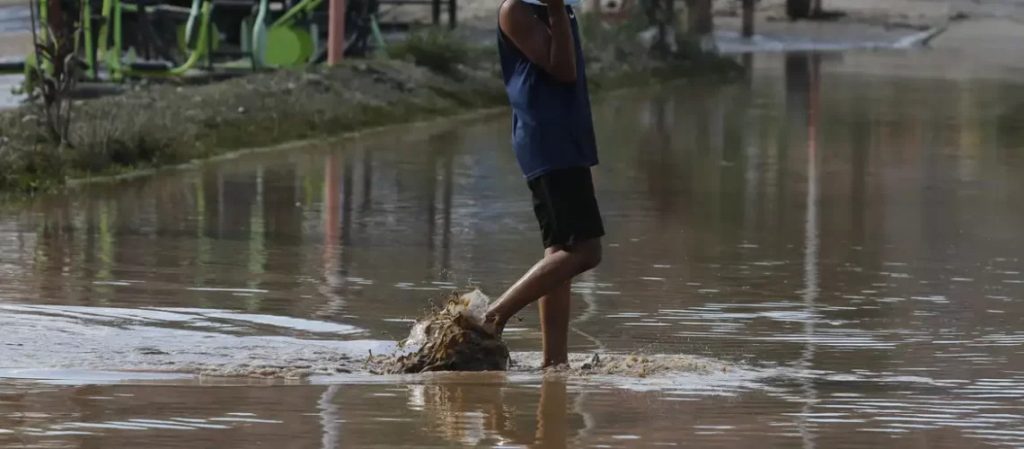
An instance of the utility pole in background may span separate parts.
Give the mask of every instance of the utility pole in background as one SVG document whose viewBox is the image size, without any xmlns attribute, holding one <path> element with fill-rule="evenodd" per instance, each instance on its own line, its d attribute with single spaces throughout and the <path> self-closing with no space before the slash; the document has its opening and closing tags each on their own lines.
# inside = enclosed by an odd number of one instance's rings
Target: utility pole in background
<svg viewBox="0 0 1024 449">
<path fill-rule="evenodd" d="M 787 16 L 792 20 L 801 19 L 805 19 L 810 16 L 811 0 L 786 0 L 786 8 Z"/>
<path fill-rule="evenodd" d="M 334 65 L 340 63 L 343 58 L 345 43 L 345 0 L 329 0 L 328 35 L 328 50 L 327 61 L 328 65 Z"/>
<path fill-rule="evenodd" d="M 690 36 L 696 39 L 703 51 L 708 51 L 714 47 L 714 43 L 712 34 L 714 30 L 714 26 L 712 4 L 711 0 L 687 0 L 687 31 Z"/>
<path fill-rule="evenodd" d="M 744 38 L 749 38 L 753 36 L 754 32 L 755 4 L 755 0 L 742 0 L 742 34 Z"/>
<path fill-rule="evenodd" d="M 688 32 L 694 35 L 701 36 L 710 34 L 713 30 L 713 20 L 711 0 L 687 0 Z"/>
</svg>

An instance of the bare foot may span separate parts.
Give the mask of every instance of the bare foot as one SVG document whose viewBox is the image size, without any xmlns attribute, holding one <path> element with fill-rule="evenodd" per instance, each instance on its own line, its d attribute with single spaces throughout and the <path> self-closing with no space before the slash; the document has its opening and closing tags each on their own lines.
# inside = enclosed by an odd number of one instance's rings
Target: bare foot
<svg viewBox="0 0 1024 449">
<path fill-rule="evenodd" d="M 504 327 L 504 322 L 502 322 L 496 314 L 492 313 L 485 314 L 484 322 L 480 326 L 483 331 L 495 337 L 500 339 L 502 335 Z"/>
<path fill-rule="evenodd" d="M 572 369 L 568 362 L 563 362 L 561 363 L 549 363 L 543 366 L 542 367 L 542 371 L 546 374 L 553 374 L 569 372 Z"/>
</svg>

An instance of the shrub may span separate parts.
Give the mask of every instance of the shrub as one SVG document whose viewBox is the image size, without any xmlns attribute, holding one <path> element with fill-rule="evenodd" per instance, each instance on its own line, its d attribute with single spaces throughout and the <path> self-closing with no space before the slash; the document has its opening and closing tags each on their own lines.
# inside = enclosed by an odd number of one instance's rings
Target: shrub
<svg viewBox="0 0 1024 449">
<path fill-rule="evenodd" d="M 460 66 L 465 64 L 470 60 L 471 50 L 469 46 L 450 31 L 435 27 L 431 27 L 411 34 L 403 41 L 388 47 L 388 54 L 391 58 L 407 60 L 436 72 L 448 75 L 457 74 Z"/>
</svg>

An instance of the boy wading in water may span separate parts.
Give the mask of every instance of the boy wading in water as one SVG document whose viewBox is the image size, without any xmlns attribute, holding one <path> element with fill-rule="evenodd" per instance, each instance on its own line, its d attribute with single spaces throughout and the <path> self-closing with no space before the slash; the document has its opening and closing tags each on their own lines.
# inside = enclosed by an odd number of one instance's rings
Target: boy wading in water
<svg viewBox="0 0 1024 449">
<path fill-rule="evenodd" d="M 508 320 L 528 304 L 539 300 L 545 367 L 567 363 L 567 346 L 571 282 L 574 277 L 597 266 L 601 259 L 601 237 L 605 234 L 589 169 L 598 162 L 583 56 L 575 13 L 563 0 L 546 0 L 545 5 L 536 5 L 520 0 L 504 0 L 499 12 L 498 46 L 504 81 L 512 109 L 513 129 L 512 143 L 517 159 L 532 193 L 534 211 L 540 227 L 545 250 L 545 256 L 492 304 L 487 313 L 485 326 L 499 336 Z"/>
</svg>

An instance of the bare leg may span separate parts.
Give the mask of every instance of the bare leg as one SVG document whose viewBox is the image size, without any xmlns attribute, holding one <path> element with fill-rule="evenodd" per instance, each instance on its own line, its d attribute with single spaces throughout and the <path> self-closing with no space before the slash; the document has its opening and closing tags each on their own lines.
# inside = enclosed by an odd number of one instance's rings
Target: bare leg
<svg viewBox="0 0 1024 449">
<path fill-rule="evenodd" d="M 571 281 L 567 281 L 541 298 L 539 304 L 543 345 L 543 367 L 555 366 L 568 363 L 567 354 L 567 345 L 570 311 Z"/>
<path fill-rule="evenodd" d="M 601 246 L 600 239 L 593 239 L 577 243 L 571 247 L 552 247 L 547 250 L 544 258 L 536 264 L 499 298 L 492 305 L 487 314 L 488 323 L 496 333 L 500 334 L 508 320 L 526 306 L 570 282 L 573 277 L 598 265 L 601 259 Z"/>
</svg>

